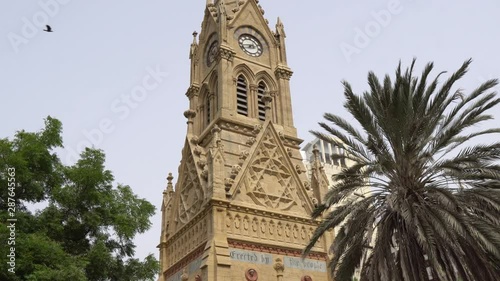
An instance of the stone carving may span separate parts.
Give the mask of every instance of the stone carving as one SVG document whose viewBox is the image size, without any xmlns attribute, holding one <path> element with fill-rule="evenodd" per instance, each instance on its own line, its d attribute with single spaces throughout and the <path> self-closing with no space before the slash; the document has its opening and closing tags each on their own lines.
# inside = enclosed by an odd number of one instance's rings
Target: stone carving
<svg viewBox="0 0 500 281">
<path fill-rule="evenodd" d="M 169 266 L 173 265 L 183 258 L 189 253 L 199 248 L 202 244 L 206 242 L 207 238 L 208 229 L 206 220 L 203 218 L 198 220 L 195 224 L 188 228 L 183 228 L 180 232 L 175 234 L 168 242 L 167 252 L 168 252 L 166 264 Z"/>
<path fill-rule="evenodd" d="M 208 174 L 209 172 L 206 166 L 205 169 L 202 171 L 201 176 L 206 182 L 208 179 Z"/>
<path fill-rule="evenodd" d="M 189 276 L 187 272 L 187 271 L 186 267 L 183 271 L 183 274 L 181 276 L 181 280 L 183 281 L 187 281 L 189 278 Z"/>
<path fill-rule="evenodd" d="M 231 188 L 234 183 L 234 180 L 231 178 L 225 178 L 224 181 L 225 188 L 226 194 L 226 196 L 230 197 L 231 196 L 230 192 Z"/>
<path fill-rule="evenodd" d="M 296 165 L 295 168 L 298 174 L 302 174 L 300 173 L 305 172 L 300 166 L 301 165 Z"/>
<path fill-rule="evenodd" d="M 179 187 L 180 193 L 178 215 L 179 221 L 184 224 L 188 222 L 194 215 L 200 211 L 205 195 L 205 191 L 202 186 L 198 178 L 198 173 L 194 162 L 194 158 L 192 154 L 188 152 L 185 156 L 185 160 L 182 166 L 181 170 L 183 171 L 180 175 L 180 182 Z"/>
<path fill-rule="evenodd" d="M 278 144 L 272 135 L 268 133 L 264 136 L 261 144 L 255 152 L 255 157 L 246 172 L 241 188 L 255 203 L 269 208 L 281 210 L 288 210 L 297 204 L 297 184 L 292 175 L 292 171 L 289 170 L 285 156 Z"/>
<path fill-rule="evenodd" d="M 200 88 L 197 86 L 193 86 L 195 85 L 191 86 L 190 86 L 187 91 L 186 94 L 187 97 L 190 98 L 196 95 L 198 95 Z"/>
<path fill-rule="evenodd" d="M 241 170 L 242 169 L 240 165 L 236 165 L 232 166 L 231 174 L 231 178 L 234 179 L 235 179 L 238 174 Z"/>
<path fill-rule="evenodd" d="M 293 74 L 293 72 L 289 69 L 281 67 L 280 67 L 275 70 L 275 74 L 279 79 L 290 80 L 290 79 Z"/>
<path fill-rule="evenodd" d="M 256 141 L 257 140 L 253 137 L 252 137 L 248 139 L 246 143 L 246 144 L 250 146 L 254 144 Z"/>
<path fill-rule="evenodd" d="M 316 226 L 295 222 L 282 222 L 279 218 L 273 219 L 262 217 L 258 215 L 252 215 L 240 213 L 235 213 L 231 211 L 227 211 L 225 218 L 225 222 L 226 232 L 238 236 L 251 237 L 258 238 L 263 241 L 269 241 L 270 244 L 273 241 L 288 242 L 303 246 L 307 245 Z"/>
<path fill-rule="evenodd" d="M 304 183 L 303 183 L 306 190 L 311 190 L 311 185 L 309 181 L 304 181 Z"/>
<path fill-rule="evenodd" d="M 281 258 L 276 258 L 275 263 L 273 267 L 276 271 L 279 274 L 283 274 L 283 273 L 285 269 L 283 262 Z"/>
<path fill-rule="evenodd" d="M 263 128 L 263 126 L 259 124 L 260 125 L 255 125 L 253 131 L 251 132 L 255 135 L 257 135 Z"/>
<path fill-rule="evenodd" d="M 244 162 L 249 155 L 249 152 L 247 151 L 242 151 L 240 154 L 239 158 L 238 165 L 242 166 Z"/>
<path fill-rule="evenodd" d="M 235 52 L 229 49 L 222 47 L 219 50 L 218 54 L 218 58 L 220 59 L 224 59 L 229 61 L 233 61 L 234 58 Z M 229 16 L 226 18 L 230 20 L 230 18 L 232 16 Z"/>
<path fill-rule="evenodd" d="M 290 157 L 294 156 L 293 155 L 293 150 L 291 148 L 287 148 L 287 153 L 289 156 Z"/>
<path fill-rule="evenodd" d="M 285 136 L 283 132 L 279 132 L 278 134 L 281 140 L 284 141 L 285 140 Z"/>
<path fill-rule="evenodd" d="M 198 166 L 202 169 L 206 166 L 207 162 L 205 158 L 204 160 L 203 158 L 197 161 Z"/>
</svg>

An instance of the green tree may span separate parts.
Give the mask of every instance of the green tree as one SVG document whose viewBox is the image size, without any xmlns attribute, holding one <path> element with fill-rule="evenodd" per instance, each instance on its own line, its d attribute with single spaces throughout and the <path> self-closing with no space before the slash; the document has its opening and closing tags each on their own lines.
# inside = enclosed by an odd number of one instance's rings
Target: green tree
<svg viewBox="0 0 500 281">
<path fill-rule="evenodd" d="M 353 164 L 333 177 L 335 183 L 312 215 L 323 220 L 305 250 L 305 254 L 327 230 L 337 227 L 339 231 L 331 247 L 333 256 L 329 265 L 336 281 L 351 280 L 355 267 L 362 266 L 361 280 L 410 281 L 435 280 L 498 280 L 500 273 L 500 146 L 498 141 L 488 145 L 470 143 L 474 138 L 500 132 L 499 128 L 479 130 L 477 125 L 494 117 L 486 113 L 500 102 L 492 88 L 498 84 L 497 79 L 487 81 L 466 95 L 460 89 L 455 90 L 455 83 L 465 75 L 471 62 L 469 59 L 443 83 L 437 82 L 443 73 L 430 80 L 433 63 L 428 63 L 420 78 L 412 75 L 415 62 L 403 73 L 399 64 L 394 82 L 387 74 L 382 83 L 372 71 L 368 75 L 369 90 L 362 95 L 356 95 L 349 84 L 344 81 L 345 108 L 359 124 L 361 131 L 336 114 L 324 114 L 326 121 L 319 124 L 327 132 L 311 131 L 318 137 L 344 148 Z M 353 194 L 367 189 L 371 191 L 353 200 Z M 362 264 L 362 257 L 366 254 L 368 259 Z"/>
<path fill-rule="evenodd" d="M 8 168 L 15 168 L 16 229 L 15 250 L 16 257 L 15 274 L 8 272 L 9 265 L 5 262 L 5 258 L 10 252 L 10 247 L 0 247 L 0 280 L 67 281 L 118 280 L 123 281 L 154 280 L 158 271 L 158 262 L 152 254 L 142 261 L 133 258 L 135 246 L 132 240 L 135 236 L 148 230 L 151 225 L 150 218 L 154 213 L 155 207 L 145 200 L 137 197 L 128 186 L 120 185 L 113 187 L 113 174 L 104 168 L 105 156 L 102 151 L 88 148 L 80 155 L 80 159 L 72 166 L 63 165 L 54 150 L 62 147 L 62 124 L 56 119 L 49 117 L 45 121 L 45 128 L 39 132 L 17 132 L 13 139 L 0 139 L 0 219 L 3 225 L 9 217 L 8 208 L 9 189 L 3 188 L 8 186 Z M 0 239 L 5 246 L 11 231 L 2 225 L 0 232 Z M 45 207 L 35 213 L 29 212 L 27 205 L 40 202 Z"/>
</svg>

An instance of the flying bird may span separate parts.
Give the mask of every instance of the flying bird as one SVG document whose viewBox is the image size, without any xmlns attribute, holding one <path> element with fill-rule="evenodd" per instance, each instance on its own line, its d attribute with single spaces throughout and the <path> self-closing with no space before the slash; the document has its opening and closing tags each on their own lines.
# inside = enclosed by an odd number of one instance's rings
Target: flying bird
<svg viewBox="0 0 500 281">
<path fill-rule="evenodd" d="M 47 25 L 46 24 L 46 29 L 42 30 L 48 32 L 53 32 L 51 26 Z"/>
</svg>

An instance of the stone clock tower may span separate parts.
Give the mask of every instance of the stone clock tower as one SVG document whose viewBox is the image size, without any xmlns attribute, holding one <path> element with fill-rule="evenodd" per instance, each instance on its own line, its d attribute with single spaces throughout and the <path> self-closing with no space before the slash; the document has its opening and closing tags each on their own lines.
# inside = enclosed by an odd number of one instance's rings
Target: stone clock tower
<svg viewBox="0 0 500 281">
<path fill-rule="evenodd" d="M 190 49 L 191 71 L 190 84 L 186 94 L 190 105 L 184 114 L 187 119 L 187 133 L 174 190 L 172 174 L 168 178 L 168 185 L 163 194 L 160 252 L 161 269 L 159 280 L 164 281 L 236 281 L 292 281 L 330 281 L 327 271 L 327 253 L 332 237 L 326 237 L 317 243 L 310 256 L 303 260 L 299 257 L 318 223 L 311 220 L 309 214 L 327 191 L 328 180 L 321 169 L 314 170 L 309 181 L 298 149 L 302 141 L 298 138 L 293 121 L 289 81 L 293 73 L 287 64 L 284 26 L 278 18 L 275 31 L 270 29 L 258 0 L 207 0 L 201 33 L 195 33 Z"/>
</svg>

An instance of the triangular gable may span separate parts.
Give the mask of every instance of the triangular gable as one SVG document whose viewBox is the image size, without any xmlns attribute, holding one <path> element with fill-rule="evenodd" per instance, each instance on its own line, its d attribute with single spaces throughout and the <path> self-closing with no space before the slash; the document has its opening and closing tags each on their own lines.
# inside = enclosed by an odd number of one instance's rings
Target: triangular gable
<svg viewBox="0 0 500 281">
<path fill-rule="evenodd" d="M 294 166 L 279 136 L 271 122 L 267 121 L 258 136 L 256 141 L 249 152 L 249 155 L 242 166 L 241 172 L 237 175 L 230 191 L 232 200 L 245 204 L 249 203 L 255 205 L 262 206 L 268 209 L 282 212 L 287 211 L 309 215 L 313 208 L 313 204 L 311 199 L 307 192 L 303 182 L 305 177 L 301 177 Z"/>
<path fill-rule="evenodd" d="M 206 200 L 206 182 L 201 179 L 202 170 L 199 163 L 204 161 L 199 153 L 196 154 L 192 144 L 186 141 L 179 170 L 178 180 L 176 184 L 175 193 L 175 200 L 172 207 L 171 219 L 175 222 L 172 228 L 174 233 L 193 218 L 202 208 Z"/>
<path fill-rule="evenodd" d="M 203 21 L 202 21 L 200 37 L 199 39 L 201 44 L 202 42 L 205 43 L 213 33 L 217 31 L 217 24 L 216 20 L 213 16 L 211 10 L 210 12 L 210 7 L 207 7 L 205 12 L 205 16 Z"/>
<path fill-rule="evenodd" d="M 261 9 L 257 4 L 255 0 L 250 0 L 238 8 L 239 10 L 229 24 L 233 27 L 241 18 L 241 17 L 247 13 L 253 13 L 253 14 L 260 24 L 262 26 L 263 30 L 257 26 L 253 26 L 262 32 L 265 32 L 270 41 L 269 43 L 271 47 L 275 38 L 272 31 L 269 26 L 260 9 Z M 245 10 L 250 9 L 249 12 Z"/>
</svg>

